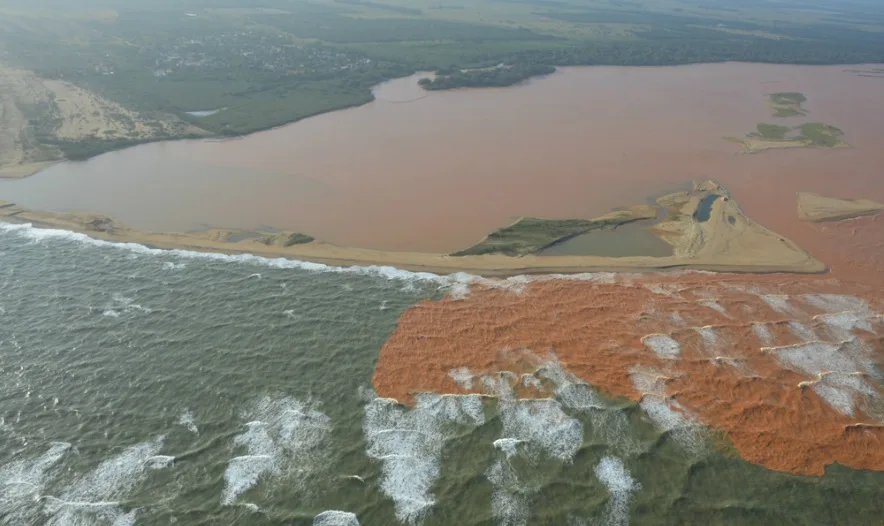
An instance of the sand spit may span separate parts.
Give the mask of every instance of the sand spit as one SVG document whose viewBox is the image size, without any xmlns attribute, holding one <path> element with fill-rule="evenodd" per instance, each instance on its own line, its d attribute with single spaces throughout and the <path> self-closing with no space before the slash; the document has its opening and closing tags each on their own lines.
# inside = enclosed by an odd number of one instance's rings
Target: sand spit
<svg viewBox="0 0 884 526">
<path fill-rule="evenodd" d="M 822 196 L 817 194 L 805 192 L 798 192 L 798 215 L 801 220 L 813 222 L 836 221 L 874 215 L 884 212 L 884 204 L 865 199 L 854 200 L 840 199 Z"/>
<path fill-rule="evenodd" d="M 611 395 L 631 399 L 647 411 L 691 419 L 723 432 L 745 459 L 770 469 L 819 476 L 833 461 L 857 469 L 884 470 L 884 417 L 878 409 L 884 401 L 884 320 L 884 305 L 873 287 L 810 276 L 753 276 L 751 280 L 732 274 L 679 273 L 612 277 L 594 280 L 537 280 L 516 291 L 475 286 L 468 296 L 421 303 L 402 314 L 397 330 L 381 351 L 373 381 L 377 394 L 409 403 L 418 392 L 457 393 L 482 392 L 481 382 L 466 383 L 453 369 L 476 378 L 506 370 L 524 381 L 552 351 L 568 372 Z M 541 383 L 523 381 L 516 392 L 519 397 L 548 397 L 552 392 Z M 793 331 L 789 324 L 801 324 L 813 331 L 814 341 L 807 341 Z M 711 297 L 726 310 L 727 316 L 701 303 Z M 678 442 L 680 436 L 663 421 L 658 428 Z M 772 308 L 770 296 L 778 299 Z"/>
<path fill-rule="evenodd" d="M 461 256 L 413 252 L 394 252 L 346 247 L 328 244 L 294 232 L 267 232 L 219 229 L 190 233 L 149 232 L 130 228 L 106 216 L 89 213 L 56 213 L 29 210 L 7 202 L 0 202 L 0 221 L 31 224 L 37 227 L 68 230 L 83 233 L 98 239 L 115 242 L 132 242 L 163 249 L 181 249 L 206 252 L 243 253 L 272 257 L 283 257 L 338 266 L 363 265 L 389 266 L 411 271 L 445 274 L 464 272 L 485 276 L 509 276 L 530 274 L 576 273 L 614 271 L 643 271 L 681 268 L 713 271 L 765 273 L 774 272 L 817 273 L 825 271 L 826 266 L 797 245 L 749 219 L 717 184 L 708 182 L 697 185 L 694 192 L 669 202 L 670 214 L 667 220 L 654 226 L 658 234 L 674 247 L 674 255 L 663 257 L 542 256 L 531 254 L 519 257 L 496 254 Z M 711 191 L 721 198 L 704 204 Z M 701 208 L 703 217 L 698 219 Z"/>
</svg>

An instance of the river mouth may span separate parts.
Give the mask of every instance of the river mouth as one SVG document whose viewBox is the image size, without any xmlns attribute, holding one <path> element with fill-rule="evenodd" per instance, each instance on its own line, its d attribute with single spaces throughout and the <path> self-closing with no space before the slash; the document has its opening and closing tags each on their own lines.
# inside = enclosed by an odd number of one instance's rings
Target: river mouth
<svg viewBox="0 0 884 526">
<path fill-rule="evenodd" d="M 232 141 L 189 141 L 149 144 L 103 155 L 83 163 L 62 163 L 24 180 L 0 181 L 0 197 L 34 210 L 91 211 L 105 214 L 140 230 L 185 232 L 210 226 L 248 230 L 264 225 L 305 234 L 336 245 L 394 251 L 450 253 L 466 248 L 514 217 L 591 218 L 693 180 L 714 179 L 729 189 L 750 217 L 804 246 L 808 236 L 788 204 L 799 190 L 884 200 L 884 181 L 871 175 L 884 163 L 884 153 L 874 146 L 884 133 L 884 97 L 878 81 L 853 74 L 838 66 L 791 66 L 731 63 L 670 67 L 575 67 L 515 87 L 426 93 L 416 83 L 424 73 L 377 86 L 377 100 L 363 106 L 322 115 Z M 764 100 L 771 90 L 806 92 L 813 119 L 838 125 L 854 148 L 837 151 L 797 150 L 745 155 L 722 137 L 739 135 L 772 118 Z"/>
</svg>

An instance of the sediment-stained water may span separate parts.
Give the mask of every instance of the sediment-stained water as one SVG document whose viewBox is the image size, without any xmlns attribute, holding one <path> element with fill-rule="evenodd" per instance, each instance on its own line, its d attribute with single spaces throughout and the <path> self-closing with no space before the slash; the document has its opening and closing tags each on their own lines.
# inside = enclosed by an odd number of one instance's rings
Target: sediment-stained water
<svg viewBox="0 0 884 526">
<path fill-rule="evenodd" d="M 152 230 L 199 229 L 207 225 L 250 228 L 268 226 L 303 232 L 333 244 L 383 249 L 451 252 L 470 246 L 487 234 L 521 216 L 594 218 L 615 207 L 643 203 L 647 197 L 693 180 L 713 179 L 725 185 L 751 218 L 802 245 L 807 227 L 795 218 L 796 191 L 808 191 L 838 197 L 863 197 L 884 202 L 884 180 L 879 175 L 884 158 L 879 139 L 884 135 L 884 81 L 845 71 L 853 68 L 725 63 L 671 67 L 601 67 L 563 68 L 553 75 L 510 88 L 423 93 L 412 76 L 379 86 L 375 102 L 234 140 L 158 143 L 104 155 L 84 163 L 64 163 L 26 180 L 1 182 L 0 197 L 34 209 L 95 211 L 105 213 L 137 228 Z M 742 137 L 764 121 L 793 126 L 814 120 L 842 128 L 851 149 L 771 151 L 756 155 L 738 155 L 739 147 L 723 139 L 727 136 Z M 766 103 L 766 93 L 795 90 L 807 95 L 807 118 L 774 119 Z"/>
<path fill-rule="evenodd" d="M 847 516 L 857 524 L 871 524 L 884 513 L 884 474 L 832 465 L 823 477 L 798 476 L 753 466 L 717 440 L 714 430 L 649 397 L 639 403 L 604 395 L 575 376 L 569 364 L 550 363 L 536 376 L 490 375 L 462 367 L 452 376 L 493 397 L 422 395 L 411 408 L 377 396 L 371 382 L 380 349 L 392 334 L 402 311 L 417 302 L 448 293 L 482 295 L 467 276 L 436 277 L 381 269 L 337 269 L 282 260 L 163 251 L 91 241 L 85 236 L 6 225 L 0 232 L 0 398 L 0 522 L 7 524 L 355 524 L 760 524 L 790 520 L 810 524 L 832 524 Z M 849 297 L 808 294 L 799 299 L 770 296 L 769 304 L 796 309 L 827 309 L 835 313 L 813 325 L 813 330 L 852 331 L 864 322 L 839 313 L 862 306 Z M 514 377 L 519 385 L 550 385 L 549 399 L 522 401 L 512 389 Z M 779 358 L 799 369 L 823 367 L 804 359 L 806 351 L 783 349 Z M 634 382 L 653 392 L 655 371 L 632 370 Z M 845 400 L 836 393 L 852 386 L 833 377 L 827 388 L 834 406 Z M 647 340 L 667 356 L 674 353 L 671 342 Z M 774 338 L 787 338 L 790 330 L 772 328 Z M 654 294 L 679 291 L 661 284 Z M 680 353 L 706 352 L 685 344 Z M 730 313 L 738 306 L 724 301 L 721 306 Z M 416 371 L 433 363 L 415 362 Z"/>
</svg>

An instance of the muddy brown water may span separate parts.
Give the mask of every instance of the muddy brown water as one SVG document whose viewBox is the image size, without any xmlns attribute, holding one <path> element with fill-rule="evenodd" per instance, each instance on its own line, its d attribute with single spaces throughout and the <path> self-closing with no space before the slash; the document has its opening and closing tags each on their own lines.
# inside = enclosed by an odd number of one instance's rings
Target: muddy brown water
<svg viewBox="0 0 884 526">
<path fill-rule="evenodd" d="M 884 148 L 884 80 L 851 74 L 846 66 L 793 66 L 729 63 L 668 67 L 564 67 L 555 74 L 516 87 L 425 93 L 416 84 L 417 76 L 388 82 L 376 88 L 377 100 L 361 107 L 322 115 L 284 127 L 229 141 L 190 141 L 149 144 L 103 155 L 86 162 L 60 164 L 28 179 L 0 183 L 0 197 L 39 209 L 99 211 L 140 229 L 189 230 L 212 226 L 250 228 L 265 226 L 301 231 L 336 244 L 394 250 L 451 251 L 470 245 L 490 231 L 523 215 L 559 218 L 597 216 L 616 206 L 643 202 L 648 197 L 691 179 L 714 178 L 727 186 L 749 216 L 814 251 L 832 245 L 819 240 L 818 229 L 796 221 L 795 192 L 802 190 L 837 196 L 884 200 Z M 743 155 L 723 136 L 743 136 L 759 122 L 799 123 L 818 120 L 840 127 L 853 148 L 839 151 L 795 150 Z M 807 118 L 772 119 L 764 94 L 777 91 L 800 91 L 807 95 Z"/>
</svg>

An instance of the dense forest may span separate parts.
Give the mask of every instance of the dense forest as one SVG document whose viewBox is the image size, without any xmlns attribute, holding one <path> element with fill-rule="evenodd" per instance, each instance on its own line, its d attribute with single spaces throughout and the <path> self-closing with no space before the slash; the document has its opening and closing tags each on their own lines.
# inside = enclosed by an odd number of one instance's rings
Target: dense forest
<svg viewBox="0 0 884 526">
<path fill-rule="evenodd" d="M 136 111 L 171 113 L 219 136 L 244 134 L 372 100 L 371 88 L 379 82 L 419 71 L 436 71 L 435 79 L 421 82 L 426 90 L 509 85 L 552 72 L 556 66 L 589 65 L 665 65 L 728 61 L 812 64 L 884 63 L 884 5 L 866 0 L 846 0 L 835 9 L 818 0 L 799 3 L 754 1 L 740 2 L 680 0 L 629 1 L 587 0 L 448 0 L 444 5 L 428 0 L 153 0 L 44 0 L 40 10 L 24 0 L 8 0 L 0 10 L 0 62 L 34 71 L 43 78 L 67 80 Z M 79 150 L 87 153 L 118 146 L 97 140 Z M 209 115 L 198 115 L 203 110 L 221 110 Z"/>
</svg>

